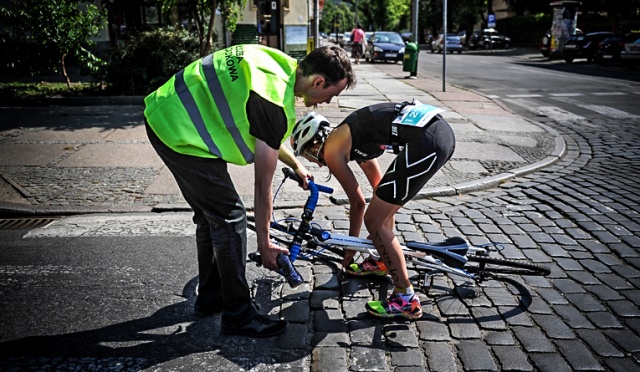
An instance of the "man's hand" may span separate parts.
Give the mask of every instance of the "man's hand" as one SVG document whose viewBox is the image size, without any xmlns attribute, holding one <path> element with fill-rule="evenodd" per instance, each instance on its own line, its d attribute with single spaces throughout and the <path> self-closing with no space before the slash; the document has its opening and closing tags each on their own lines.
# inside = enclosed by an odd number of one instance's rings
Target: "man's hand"
<svg viewBox="0 0 640 372">
<path fill-rule="evenodd" d="M 308 180 L 312 180 L 313 182 L 314 178 L 313 175 L 301 164 L 296 168 L 294 169 L 297 175 L 301 177 L 303 181 L 303 185 L 301 185 L 302 188 L 306 190 L 308 187 Z"/>
<path fill-rule="evenodd" d="M 282 253 L 289 256 L 289 251 L 285 248 L 278 245 L 270 241 L 268 246 L 257 246 L 261 256 L 262 264 L 267 268 L 274 271 L 277 271 L 281 268 L 277 265 L 276 258 L 280 253 Z"/>
<path fill-rule="evenodd" d="M 296 174 L 302 178 L 303 182 L 302 188 L 307 190 L 308 184 L 308 180 L 313 180 L 313 176 L 296 158 L 290 150 L 283 144 L 279 147 L 278 159 L 294 170 Z"/>
</svg>

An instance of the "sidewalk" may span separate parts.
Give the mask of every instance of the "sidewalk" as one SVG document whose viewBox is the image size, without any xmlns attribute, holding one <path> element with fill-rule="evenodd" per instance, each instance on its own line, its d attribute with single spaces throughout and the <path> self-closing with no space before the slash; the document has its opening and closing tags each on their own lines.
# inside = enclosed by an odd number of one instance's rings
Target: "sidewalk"
<svg viewBox="0 0 640 372">
<path fill-rule="evenodd" d="M 0 107 L 3 126 L 0 136 L 0 215 L 54 215 L 82 213 L 172 211 L 188 209 L 171 175 L 149 144 L 144 130 L 142 98 L 115 98 L 95 101 L 60 99 L 60 104 L 37 107 Z M 315 110 L 324 115 L 335 125 L 357 108 L 380 102 L 399 102 L 414 99 L 448 110 L 442 115 L 453 127 L 457 140 L 456 150 L 452 159 L 421 192 L 418 198 L 466 193 L 496 185 L 515 176 L 535 170 L 555 162 L 564 153 L 564 142 L 554 130 L 515 115 L 499 103 L 474 92 L 449 85 L 443 93 L 441 80 L 420 76 L 416 79 L 408 79 L 400 64 L 363 64 L 354 65 L 357 78 L 356 88 L 346 91 L 330 104 L 320 106 Z M 253 167 L 230 166 L 230 172 L 248 209 L 253 205 Z M 306 163 L 318 182 L 331 186 L 337 191 L 330 197 L 322 197 L 319 205 L 342 204 L 347 201 L 335 179 L 327 181 L 328 171 Z M 306 198 L 306 192 L 291 184 L 281 188 L 278 206 L 300 205 Z M 357 171 L 366 196 L 371 196 L 371 189 L 363 175 Z M 394 156 L 386 153 L 379 160 L 384 170 Z M 274 183 L 274 191 L 280 184 L 282 174 L 278 171 Z M 300 116 L 311 110 L 300 105 L 297 111 Z"/>
</svg>

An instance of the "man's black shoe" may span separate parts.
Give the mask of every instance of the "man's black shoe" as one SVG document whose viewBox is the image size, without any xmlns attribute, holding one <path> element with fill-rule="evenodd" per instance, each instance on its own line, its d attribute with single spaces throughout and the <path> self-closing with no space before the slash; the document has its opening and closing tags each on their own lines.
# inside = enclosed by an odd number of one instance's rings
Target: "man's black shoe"
<svg viewBox="0 0 640 372">
<path fill-rule="evenodd" d="M 289 323 L 285 320 L 274 320 L 262 315 L 257 315 L 253 320 L 241 327 L 235 328 L 222 325 L 222 333 L 226 335 L 239 335 L 259 338 L 275 336 L 283 332 Z"/>
<path fill-rule="evenodd" d="M 199 317 L 205 317 L 217 314 L 222 312 L 223 309 L 222 306 L 215 306 L 211 307 L 200 307 L 194 308 L 194 314 Z"/>
</svg>

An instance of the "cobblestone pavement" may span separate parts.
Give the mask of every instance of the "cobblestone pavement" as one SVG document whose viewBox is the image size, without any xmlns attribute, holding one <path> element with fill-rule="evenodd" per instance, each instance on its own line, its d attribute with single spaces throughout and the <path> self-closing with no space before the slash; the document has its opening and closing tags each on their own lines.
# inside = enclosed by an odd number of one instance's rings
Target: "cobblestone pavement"
<svg viewBox="0 0 640 372">
<path fill-rule="evenodd" d="M 389 282 L 335 276 L 336 270 L 328 274 L 326 265 L 312 265 L 314 290 L 309 304 L 313 320 L 313 370 L 390 370 L 399 371 L 442 370 L 490 371 L 499 370 L 586 371 L 638 371 L 640 358 L 640 241 L 639 190 L 637 183 L 640 166 L 637 123 L 630 121 L 576 122 L 555 126 L 567 142 L 568 152 L 561 161 L 540 171 L 515 179 L 496 188 L 454 197 L 441 197 L 413 202 L 397 216 L 396 227 L 403 239 L 434 241 L 450 236 L 464 235 L 473 243 L 498 242 L 506 245 L 504 257 L 529 260 L 552 267 L 552 274 L 547 278 L 515 277 L 485 283 L 472 292 L 447 278 L 441 278 L 428 294 L 421 294 L 425 317 L 415 322 L 371 320 L 363 311 L 365 301 L 385 295 Z M 333 228 L 346 229 L 348 221 L 334 210 L 324 212 L 324 224 L 333 221 Z M 341 301 L 329 300 L 321 306 L 317 299 L 323 296 Z M 287 315 L 292 303 L 285 303 L 283 314 Z M 317 322 L 318 317 L 334 322 Z"/>
<path fill-rule="evenodd" d="M 420 295 L 425 315 L 418 321 L 380 320 L 370 317 L 364 310 L 365 301 L 385 296 L 391 288 L 388 279 L 343 277 L 338 266 L 332 263 L 298 261 L 298 267 L 308 282 L 293 290 L 277 275 L 249 264 L 248 275 L 261 311 L 288 319 L 291 325 L 283 336 L 254 342 L 238 338 L 214 338 L 206 342 L 210 350 L 202 352 L 198 363 L 189 364 L 186 358 L 165 362 L 176 350 L 163 351 L 162 365 L 150 359 L 116 358 L 121 370 L 178 370 L 198 366 L 223 371 L 247 370 L 256 371 L 455 371 L 640 371 L 640 237 L 638 171 L 640 164 L 640 137 L 634 121 L 566 122 L 553 126 L 565 139 L 567 152 L 560 161 L 544 169 L 514 179 L 497 187 L 467 194 L 412 201 L 397 215 L 396 226 L 400 239 L 435 241 L 445 237 L 463 235 L 473 243 L 496 242 L 506 245 L 502 253 L 507 258 L 528 260 L 546 265 L 553 270 L 547 278 L 514 276 L 485 282 L 473 288 L 440 275 L 428 293 L 421 289 Z M 315 222 L 345 232 L 348 224 L 345 206 L 318 207 Z M 51 361 L 53 370 L 80 370 L 103 365 L 106 361 L 77 359 Z M 171 228 L 164 228 L 167 234 L 193 234 L 186 212 Z M 78 222 L 88 217 L 78 217 L 68 224 L 75 226 L 69 236 L 93 235 Z M 131 221 L 120 221 L 120 225 L 109 225 L 112 232 L 135 228 Z M 301 209 L 279 209 L 278 216 L 299 215 Z M 33 361 L 17 359 L 7 364 L 28 367 Z M 172 308 L 174 317 L 190 310 L 189 306 L 178 309 Z M 162 224 L 148 224 L 150 229 L 163 229 Z M 219 316 L 208 321 L 219 328 Z M 33 234 L 47 234 L 48 229 L 37 229 Z"/>
</svg>

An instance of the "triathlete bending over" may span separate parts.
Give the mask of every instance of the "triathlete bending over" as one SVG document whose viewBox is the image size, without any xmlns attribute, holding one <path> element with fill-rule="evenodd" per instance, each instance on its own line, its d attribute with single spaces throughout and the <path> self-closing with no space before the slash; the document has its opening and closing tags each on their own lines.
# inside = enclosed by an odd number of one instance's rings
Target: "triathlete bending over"
<svg viewBox="0 0 640 372">
<path fill-rule="evenodd" d="M 342 186 L 350 202 L 350 235 L 358 237 L 363 221 L 382 261 L 369 258 L 358 264 L 352 262 L 355 252 L 346 249 L 343 262 L 346 272 L 353 275 L 391 275 L 395 288 L 390 297 L 382 301 L 369 301 L 366 306 L 368 312 L 377 317 L 401 316 L 410 319 L 416 319 L 422 316 L 420 302 L 409 280 L 405 259 L 399 242 L 393 231 L 395 214 L 403 205 L 414 197 L 433 176 L 451 157 L 455 148 L 455 137 L 450 125 L 438 114 L 444 110 L 417 102 L 400 104 L 382 103 L 365 107 L 352 113 L 333 130 L 325 117 L 314 112 L 309 113 L 296 124 L 291 139 L 295 155 L 300 156 L 321 166 L 326 165 Z M 365 197 L 348 163 L 350 161 L 357 162 L 375 191 L 365 214 Z M 382 155 L 388 146 L 392 146 L 398 155 L 383 176 L 376 158 Z"/>
</svg>

